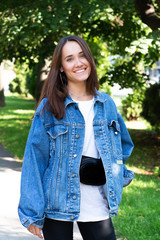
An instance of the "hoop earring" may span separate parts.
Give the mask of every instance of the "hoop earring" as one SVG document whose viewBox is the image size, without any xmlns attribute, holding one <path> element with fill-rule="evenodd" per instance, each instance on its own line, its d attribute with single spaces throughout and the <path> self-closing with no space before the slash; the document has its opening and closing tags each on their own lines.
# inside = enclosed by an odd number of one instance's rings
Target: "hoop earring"
<svg viewBox="0 0 160 240">
<path fill-rule="evenodd" d="M 60 71 L 60 78 L 62 85 L 64 85 L 63 80 L 62 73 Z"/>
</svg>

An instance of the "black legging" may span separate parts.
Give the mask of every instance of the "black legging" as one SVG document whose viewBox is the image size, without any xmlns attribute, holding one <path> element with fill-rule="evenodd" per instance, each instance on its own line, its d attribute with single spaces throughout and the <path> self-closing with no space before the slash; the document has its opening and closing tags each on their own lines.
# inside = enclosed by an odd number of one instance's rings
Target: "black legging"
<svg viewBox="0 0 160 240">
<path fill-rule="evenodd" d="M 82 236 L 83 240 L 116 240 L 116 238 L 113 225 L 111 219 L 95 222 L 77 222 L 80 232 Z M 45 221 L 43 229 L 44 240 L 73 240 L 73 222 L 63 221 L 54 220 L 46 218 Z"/>
</svg>

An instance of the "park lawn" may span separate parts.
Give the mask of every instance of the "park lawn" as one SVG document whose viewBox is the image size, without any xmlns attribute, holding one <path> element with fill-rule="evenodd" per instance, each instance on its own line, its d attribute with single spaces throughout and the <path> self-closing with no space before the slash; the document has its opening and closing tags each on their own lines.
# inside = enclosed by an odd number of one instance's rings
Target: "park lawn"
<svg viewBox="0 0 160 240">
<path fill-rule="evenodd" d="M 124 188 L 123 194 L 118 216 L 113 218 L 113 221 L 118 239 L 125 240 L 123 239 L 132 240 L 160 240 L 160 179 L 152 174 L 154 167 L 159 166 L 160 160 L 160 137 L 151 131 L 144 130 L 128 129 L 133 140 L 135 147 L 131 156 L 127 162 L 127 167 L 135 172 L 135 177 L 133 181 L 129 186 Z M 10 153 L 12 153 L 17 159 L 22 159 L 27 138 L 30 126 L 32 121 L 31 118 L 34 113 L 34 107 L 35 105 L 33 100 L 15 96 L 8 96 L 6 99 L 6 107 L 0 109 L 0 143 L 4 145 Z"/>
<path fill-rule="evenodd" d="M 6 104 L 6 106 L 0 108 L 0 142 L 8 151 L 14 155 L 14 157 L 21 160 L 23 157 L 26 142 L 31 123 L 32 123 L 32 119 L 31 119 L 34 113 L 34 108 L 35 104 L 33 100 L 32 99 L 28 99 L 17 96 L 6 96 L 5 98 Z"/>
<path fill-rule="evenodd" d="M 113 222 L 115 227 L 118 238 L 124 240 L 124 239 L 131 240 L 160 240 L 160 182 L 158 178 L 153 176 L 147 175 L 135 174 L 135 177 L 132 183 L 128 187 L 124 188 L 122 197 L 122 201 L 120 205 L 119 210 L 118 216 L 113 218 Z"/>
<path fill-rule="evenodd" d="M 153 176 L 153 170 L 156 166 L 160 166 L 160 137 L 155 133 L 151 131 L 133 129 L 129 129 L 130 134 L 135 146 L 135 147 L 131 156 L 128 160 L 126 166 L 135 173 L 135 177 L 133 181 L 129 186 L 124 188 L 122 197 L 122 201 L 120 205 L 119 212 L 117 217 L 113 218 L 114 225 L 117 230 L 117 234 L 120 238 L 118 239 L 137 240 L 160 240 L 160 178 Z"/>
</svg>

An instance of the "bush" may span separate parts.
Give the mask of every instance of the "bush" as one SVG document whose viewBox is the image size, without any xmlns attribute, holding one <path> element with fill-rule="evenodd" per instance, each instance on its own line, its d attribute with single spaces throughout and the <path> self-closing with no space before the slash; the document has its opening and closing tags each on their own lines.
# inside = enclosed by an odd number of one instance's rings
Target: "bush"
<svg viewBox="0 0 160 240">
<path fill-rule="evenodd" d="M 16 74 L 16 78 L 12 80 L 10 84 L 9 83 L 9 88 L 10 92 L 14 93 L 15 92 L 21 95 L 25 94 L 23 95 L 27 96 L 29 94 L 30 94 L 34 97 L 35 97 L 35 93 L 37 76 L 37 65 L 33 65 L 32 68 L 29 68 L 29 64 L 27 62 L 25 63 L 21 63 L 17 61 L 14 66 L 14 71 Z"/>
<path fill-rule="evenodd" d="M 31 95 L 35 98 L 36 83 L 37 77 L 37 68 L 35 65 L 26 75 L 26 87 Z"/>
<path fill-rule="evenodd" d="M 18 79 L 17 77 L 13 79 L 9 85 L 9 88 L 10 92 L 14 93 L 17 92 L 18 94 L 22 94 L 22 91 L 20 85 L 21 81 L 20 83 L 19 77 Z"/>
<path fill-rule="evenodd" d="M 145 87 L 144 87 L 139 91 L 140 90 L 135 90 L 133 94 L 128 94 L 128 96 L 123 100 L 122 101 L 122 114 L 128 121 L 132 120 L 136 120 L 140 117 L 142 109 L 142 101 L 144 97 Z"/>
<path fill-rule="evenodd" d="M 153 170 L 153 175 L 159 177 L 160 177 L 160 167 L 158 166 L 156 166 Z"/>
<path fill-rule="evenodd" d="M 152 85 L 150 85 L 150 87 L 146 89 L 145 96 L 142 105 L 143 110 L 141 114 L 145 119 L 151 123 L 151 125 L 156 129 L 154 130 L 160 131 L 160 83 L 156 83 Z"/>
<path fill-rule="evenodd" d="M 23 95 L 27 96 L 28 94 L 28 89 L 26 87 L 26 79 L 25 81 L 26 75 L 29 71 L 28 67 L 26 63 L 23 63 L 23 64 L 17 61 L 16 63 L 15 61 L 14 67 L 14 71 L 16 74 L 16 78 L 13 79 L 9 85 L 9 88 L 10 92 L 15 93 L 15 92 L 21 95 Z"/>
</svg>

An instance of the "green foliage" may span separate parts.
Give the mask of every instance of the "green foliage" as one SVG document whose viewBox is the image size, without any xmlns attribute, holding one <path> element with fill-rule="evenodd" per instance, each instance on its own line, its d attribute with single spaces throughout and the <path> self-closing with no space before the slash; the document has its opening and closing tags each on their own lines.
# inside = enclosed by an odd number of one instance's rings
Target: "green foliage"
<svg viewBox="0 0 160 240">
<path fill-rule="evenodd" d="M 100 91 L 102 91 L 106 93 L 111 96 L 112 95 L 111 90 L 111 86 L 106 83 L 103 83 L 100 87 Z"/>
<path fill-rule="evenodd" d="M 146 89 L 145 96 L 143 101 L 142 108 L 143 108 L 142 115 L 146 120 L 150 122 L 153 127 L 158 131 L 160 131 L 160 106 L 160 83 L 156 83 L 152 85 L 150 85 L 150 87 Z"/>
<path fill-rule="evenodd" d="M 10 84 L 9 83 L 9 88 L 10 92 L 15 93 L 22 94 L 21 86 L 21 82 L 20 82 L 19 78 L 14 78 Z"/>
<path fill-rule="evenodd" d="M 36 80 L 37 82 L 37 65 L 35 64 L 33 68 L 26 74 L 26 88 L 27 88 L 29 93 L 35 98 Z"/>
<path fill-rule="evenodd" d="M 116 83 L 120 84 L 121 88 L 128 88 L 137 89 L 145 84 L 145 82 L 149 80 L 146 74 L 140 72 L 140 71 L 137 66 L 138 65 L 133 65 L 132 59 L 131 61 L 130 61 L 122 59 L 119 59 L 115 65 L 114 68 L 107 71 L 105 77 L 100 80 L 102 81 L 107 80 L 109 84 L 113 86 L 115 82 Z"/>
<path fill-rule="evenodd" d="M 13 58 L 21 63 L 24 62 L 28 64 L 30 71 L 26 72 L 26 76 L 23 80 L 18 77 L 20 86 L 18 91 L 22 91 L 22 82 L 25 81 L 29 92 L 35 97 L 35 87 L 40 86 L 36 83 L 38 75 L 36 71 L 39 71 L 34 66 L 40 62 L 42 62 L 51 57 L 55 47 L 60 38 L 70 34 L 80 35 L 87 41 L 93 53 L 97 68 L 101 87 L 106 81 L 105 88 L 107 84 L 113 86 L 114 83 L 118 83 L 122 88 L 128 88 L 139 89 L 148 81 L 148 77 L 142 72 L 143 68 L 150 66 L 159 59 L 160 45 L 160 31 L 151 32 L 150 28 L 143 24 L 135 9 L 134 0 L 127 1 L 123 0 L 118 5 L 116 0 L 110 0 L 106 1 L 102 0 L 69 0 L 64 0 L 58 1 L 48 0 L 44 1 L 26 0 L 27 1 L 18 0 L 14 2 L 11 0 L 0 2 L 0 3 L 0 62 L 4 59 L 12 60 Z"/>
<path fill-rule="evenodd" d="M 158 166 L 156 166 L 153 170 L 153 175 L 155 176 L 159 176 L 160 178 L 160 167 Z"/>
<path fill-rule="evenodd" d="M 122 103 L 123 105 L 123 112 L 125 116 L 128 121 L 133 120 L 137 120 L 139 118 L 141 110 L 141 106 L 138 102 L 137 104 L 137 99 L 134 99 L 134 95 L 130 94 L 129 94 L 127 98 L 125 100 L 124 99 Z"/>
<path fill-rule="evenodd" d="M 122 101 L 122 115 L 124 115 L 126 119 L 130 121 L 131 120 L 136 120 L 140 117 L 142 110 L 142 102 L 144 98 L 145 88 L 144 86 L 143 88 L 142 88 L 138 90 L 134 90 L 133 94 L 128 94 L 128 96 L 124 99 Z"/>
<path fill-rule="evenodd" d="M 9 88 L 10 92 L 15 93 L 19 93 L 17 94 L 28 96 L 28 94 L 30 94 L 34 97 L 35 97 L 35 93 L 37 76 L 37 64 L 34 64 L 30 70 L 28 63 L 29 62 L 21 63 L 18 61 L 16 61 L 14 67 L 14 72 L 15 72 L 17 77 L 11 81 L 10 85 L 9 83 Z"/>
<path fill-rule="evenodd" d="M 8 59 L 12 60 L 14 58 L 22 62 L 28 61 L 31 70 L 34 64 L 46 59 L 51 56 L 56 45 L 60 38 L 67 35 L 72 34 L 80 35 L 87 41 L 93 52 L 97 66 L 100 65 L 99 72 L 99 78 L 103 81 L 108 81 L 108 84 L 119 83 L 122 88 L 127 87 L 131 87 L 136 88 L 141 87 L 146 80 L 140 70 L 139 65 L 143 62 L 148 65 L 158 60 L 160 48 L 159 37 L 159 30 L 152 34 L 150 29 L 145 25 L 141 21 L 135 10 L 134 0 L 128 1 L 122 0 L 120 5 L 114 0 L 105 1 L 103 0 L 82 0 L 78 1 L 74 0 L 66 1 L 67 0 L 57 1 L 50 0 L 42 1 L 28 0 L 24 2 L 20 0 L 15 2 L 11 1 L 0 3 L 1 10 L 0 15 L 0 62 L 4 59 Z M 109 62 L 109 56 L 113 56 L 114 61 Z M 105 55 L 100 54 L 103 52 Z"/>
<path fill-rule="evenodd" d="M 25 63 L 21 63 L 18 61 L 16 61 L 14 65 L 14 71 L 16 74 L 16 78 L 12 80 L 13 81 L 9 84 L 9 88 L 10 92 L 15 93 L 15 92 L 19 94 L 21 94 L 27 96 L 28 94 L 28 89 L 26 87 L 26 74 L 29 73 L 29 69 L 27 64 Z"/>
</svg>

